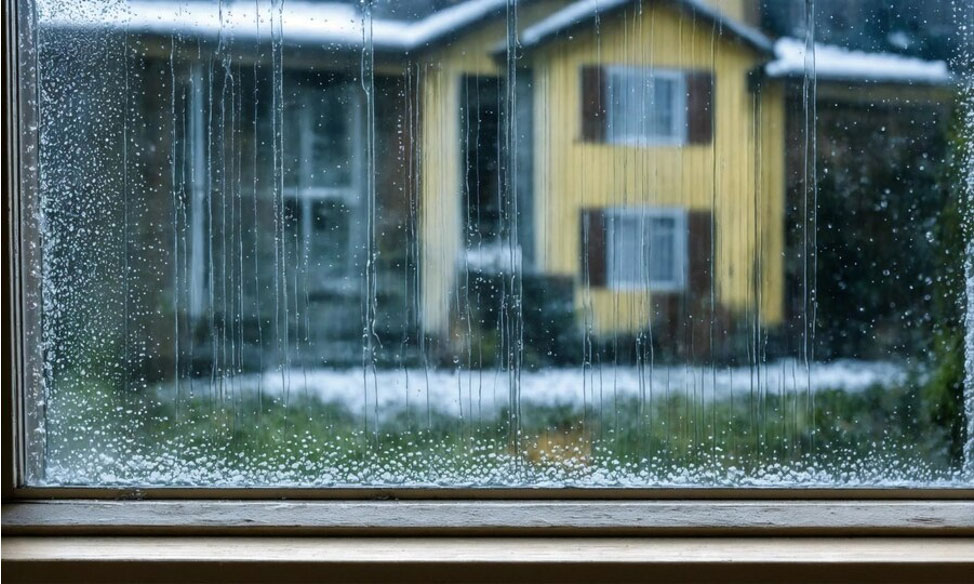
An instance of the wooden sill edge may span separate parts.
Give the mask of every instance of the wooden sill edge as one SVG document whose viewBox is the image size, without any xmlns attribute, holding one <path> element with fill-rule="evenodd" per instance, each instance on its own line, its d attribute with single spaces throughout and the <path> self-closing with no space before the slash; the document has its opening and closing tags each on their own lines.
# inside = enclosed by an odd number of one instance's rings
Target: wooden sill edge
<svg viewBox="0 0 974 584">
<path fill-rule="evenodd" d="M 58 561 L 91 562 L 344 563 L 391 564 L 405 563 L 434 564 L 476 563 L 521 564 L 570 563 L 590 564 L 611 563 L 646 564 L 782 563 L 789 564 L 933 564 L 974 566 L 974 538 L 713 538 L 397 538 L 237 537 L 4 537 L 2 549 L 2 562 L 26 563 Z"/>
<path fill-rule="evenodd" d="M 2 572 L 7 582 L 140 582 L 259 583 L 304 582 L 437 582 L 563 584 L 575 582 L 666 582 L 670 584 L 738 584 L 825 583 L 887 584 L 898 582 L 969 584 L 974 580 L 974 538 L 564 538 L 332 537 L 179 537 L 3 537 Z"/>
<path fill-rule="evenodd" d="M 524 501 L 144 501 L 64 500 L 5 503 L 2 509 L 2 527 L 4 536 L 44 535 L 53 536 L 197 535 L 202 536 L 233 535 L 383 536 L 550 536 L 561 535 L 586 536 L 897 536 L 913 537 L 974 536 L 974 501 Z"/>
</svg>

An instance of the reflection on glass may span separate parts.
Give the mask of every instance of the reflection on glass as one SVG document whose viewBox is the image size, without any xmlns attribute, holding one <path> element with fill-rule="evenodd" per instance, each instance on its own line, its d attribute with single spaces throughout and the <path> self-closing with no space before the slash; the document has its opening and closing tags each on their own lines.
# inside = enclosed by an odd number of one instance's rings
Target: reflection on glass
<svg viewBox="0 0 974 584">
<path fill-rule="evenodd" d="M 965 252 L 970 244 L 973 2 L 911 2 L 456 0 L 311 2 L 23 0 L 20 47 L 24 364 L 31 485 L 535 486 L 970 486 L 974 480 L 973 400 L 964 383 Z"/>
</svg>

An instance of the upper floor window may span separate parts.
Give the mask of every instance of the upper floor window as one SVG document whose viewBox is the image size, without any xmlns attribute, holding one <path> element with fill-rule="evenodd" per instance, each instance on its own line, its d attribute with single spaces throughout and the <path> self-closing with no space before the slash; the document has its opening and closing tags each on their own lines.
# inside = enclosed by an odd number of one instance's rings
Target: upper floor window
<svg viewBox="0 0 974 584">
<path fill-rule="evenodd" d="M 685 143 L 687 136 L 686 120 L 687 106 L 686 75 L 680 71 L 618 66 L 608 67 L 608 89 L 607 142 L 632 145 L 651 145 L 655 144 L 678 145 Z"/>
<path fill-rule="evenodd" d="M 617 64 L 599 66 L 587 65 L 581 67 L 581 134 L 586 141 L 635 146 L 675 146 L 710 143 L 714 132 L 714 75 L 708 70 L 662 68 Z"/>
</svg>

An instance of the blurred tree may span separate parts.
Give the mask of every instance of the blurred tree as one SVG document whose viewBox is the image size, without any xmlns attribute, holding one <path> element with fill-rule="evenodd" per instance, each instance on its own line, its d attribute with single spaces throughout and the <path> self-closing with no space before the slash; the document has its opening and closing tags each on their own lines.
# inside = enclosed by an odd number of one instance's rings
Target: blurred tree
<svg viewBox="0 0 974 584">
<path fill-rule="evenodd" d="M 814 201 L 806 205 L 802 193 L 793 194 L 791 247 L 797 251 L 789 271 L 800 282 L 806 272 L 802 262 L 808 261 L 815 280 L 807 285 L 816 290 L 814 358 L 896 359 L 914 357 L 928 351 L 932 325 L 931 310 L 934 281 L 937 269 L 937 225 L 944 208 L 945 194 L 938 172 L 938 162 L 945 157 L 944 129 L 947 112 L 938 107 L 888 104 L 865 104 L 820 102 L 817 114 L 817 188 Z M 799 256 L 803 244 L 794 240 L 808 234 L 801 226 L 803 212 L 815 208 L 807 228 L 814 231 L 809 243 L 816 254 L 806 259 Z"/>
<path fill-rule="evenodd" d="M 944 208 L 936 224 L 937 240 L 937 274 L 935 279 L 933 305 L 934 341 L 931 353 L 934 369 L 924 389 L 924 414 L 930 422 L 946 429 L 950 435 L 949 454 L 952 460 L 959 464 L 962 460 L 965 437 L 964 405 L 963 401 L 965 370 L 964 356 L 965 274 L 965 244 L 972 236 L 969 202 L 964 191 L 972 153 L 969 136 L 964 127 L 963 107 L 959 107 L 951 132 L 949 154 L 941 168 L 948 194 Z"/>
</svg>

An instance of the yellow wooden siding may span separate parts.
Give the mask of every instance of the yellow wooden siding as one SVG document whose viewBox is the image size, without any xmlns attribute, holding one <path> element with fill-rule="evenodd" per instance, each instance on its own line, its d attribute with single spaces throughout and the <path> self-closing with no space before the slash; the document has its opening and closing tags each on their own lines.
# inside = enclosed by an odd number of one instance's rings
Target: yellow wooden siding
<svg viewBox="0 0 974 584">
<path fill-rule="evenodd" d="M 759 309 L 761 322 L 772 325 L 781 323 L 784 319 L 785 287 L 784 265 L 785 247 L 785 143 L 786 121 L 785 89 L 782 83 L 767 83 L 754 98 L 758 112 L 756 130 L 758 159 L 755 167 L 756 205 L 761 211 L 756 229 L 758 233 L 759 264 L 756 273 L 759 283 L 758 292 L 760 296 L 756 305 Z"/>
<path fill-rule="evenodd" d="M 531 58 L 535 77 L 535 175 L 536 245 L 539 267 L 547 273 L 573 276 L 581 282 L 580 213 L 583 208 L 651 205 L 713 210 L 716 221 L 715 288 L 718 302 L 736 311 L 758 311 L 764 324 L 778 323 L 782 317 L 783 187 L 784 104 L 780 88 L 770 88 L 756 94 L 748 89 L 748 73 L 764 57 L 737 42 L 712 36 L 713 27 L 668 6 L 644 6 L 640 12 L 630 10 L 602 21 L 596 36 L 593 27 L 543 47 Z M 713 70 L 715 77 L 715 142 L 707 145 L 636 147 L 581 142 L 580 124 L 581 98 L 580 68 L 588 64 L 615 64 Z M 639 330 L 649 325 L 650 296 L 643 291 L 580 290 L 578 301 L 596 333 Z M 760 276 L 762 286 L 753 285 Z"/>
<path fill-rule="evenodd" d="M 750 25 L 756 25 L 755 21 L 758 15 L 756 4 L 757 0 L 705 0 L 706 3 L 718 9 L 724 14 L 731 18 L 743 23 Z"/>
<path fill-rule="evenodd" d="M 454 286 L 456 260 L 462 240 L 461 199 L 459 190 L 460 178 L 459 142 L 458 117 L 459 86 L 456 74 L 435 65 L 423 65 L 420 74 L 422 82 L 421 156 L 422 160 L 420 222 L 421 272 L 421 317 L 424 329 L 431 333 L 446 333 L 449 327 L 451 293 Z"/>
<path fill-rule="evenodd" d="M 490 52 L 505 41 L 507 28 L 506 20 L 502 17 L 492 20 L 463 35 L 456 41 L 430 52 L 421 59 L 418 67 L 422 92 L 421 150 L 422 174 L 420 225 L 422 312 L 423 329 L 431 333 L 446 333 L 449 329 L 450 308 L 454 303 L 456 269 L 462 241 L 461 189 L 462 163 L 460 148 L 459 112 L 460 82 L 464 75 L 473 74 L 500 76 L 506 74 Z M 517 17 L 519 31 L 569 3 L 564 0 L 551 0 L 546 2 L 536 2 L 518 10 Z"/>
</svg>

